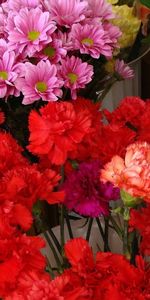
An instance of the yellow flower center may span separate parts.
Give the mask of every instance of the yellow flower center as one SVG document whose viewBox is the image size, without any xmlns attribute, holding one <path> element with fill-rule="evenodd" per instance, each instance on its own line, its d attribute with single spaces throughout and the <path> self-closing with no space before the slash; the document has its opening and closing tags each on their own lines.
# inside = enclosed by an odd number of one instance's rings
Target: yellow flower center
<svg viewBox="0 0 150 300">
<path fill-rule="evenodd" d="M 30 41 L 34 41 L 37 40 L 40 34 L 40 32 L 36 31 L 31 31 L 29 32 L 28 33 L 28 38 Z"/>
<path fill-rule="evenodd" d="M 68 77 L 70 81 L 71 84 L 73 84 L 77 81 L 78 77 L 75 73 L 68 73 Z"/>
<path fill-rule="evenodd" d="M 95 43 L 94 42 L 91 38 L 85 38 L 81 40 L 81 43 L 85 45 L 90 47 L 91 46 Z"/>
<path fill-rule="evenodd" d="M 7 80 L 8 78 L 8 73 L 5 71 L 0 71 L 0 78 L 4 80 Z"/>
<path fill-rule="evenodd" d="M 51 58 L 55 56 L 56 50 L 52 47 L 49 46 L 44 49 L 44 54 L 49 57 Z"/>
<path fill-rule="evenodd" d="M 47 88 L 47 84 L 44 82 L 40 82 L 40 81 L 36 83 L 36 88 L 39 92 L 43 93 L 46 92 Z"/>
</svg>

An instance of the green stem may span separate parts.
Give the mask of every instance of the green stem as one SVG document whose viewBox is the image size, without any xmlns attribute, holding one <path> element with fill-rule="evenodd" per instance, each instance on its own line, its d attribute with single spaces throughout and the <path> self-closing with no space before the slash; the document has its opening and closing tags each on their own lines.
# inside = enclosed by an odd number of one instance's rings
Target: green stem
<svg viewBox="0 0 150 300">
<path fill-rule="evenodd" d="M 64 207 L 62 204 L 60 207 L 60 233 L 61 247 L 61 253 L 63 259 L 64 257 L 64 246 L 65 242 L 64 231 Z"/>
<path fill-rule="evenodd" d="M 129 259 L 130 257 L 129 249 L 128 244 L 128 220 L 124 220 L 124 227 L 123 242 L 123 252 L 125 256 Z"/>
<path fill-rule="evenodd" d="M 96 220 L 99 230 L 103 240 L 104 242 L 105 236 L 105 235 L 100 221 L 98 217 L 97 216 Z"/>
<path fill-rule="evenodd" d="M 70 221 L 68 213 L 66 211 L 66 222 L 67 226 L 70 239 L 73 239 L 73 234 Z"/>
<path fill-rule="evenodd" d="M 117 223 L 111 215 L 109 216 L 111 217 L 109 217 L 112 224 L 116 232 L 121 239 L 121 241 L 123 237 L 123 233 L 121 229 L 120 228 Z"/>
<path fill-rule="evenodd" d="M 100 101 L 101 103 L 111 88 L 117 80 L 115 77 L 112 77 L 108 82 L 106 86 L 102 92 L 97 98 L 96 102 L 99 102 Z"/>
<path fill-rule="evenodd" d="M 90 218 L 89 221 L 87 232 L 86 236 L 86 240 L 89 241 L 92 227 L 93 222 L 93 218 Z"/>
<path fill-rule="evenodd" d="M 109 252 L 110 251 L 108 239 L 109 237 L 109 218 L 104 218 L 105 224 L 104 239 L 104 252 Z"/>
<path fill-rule="evenodd" d="M 52 242 L 51 241 L 51 240 L 48 234 L 46 233 L 48 232 L 44 232 L 45 239 L 46 239 L 50 247 L 50 249 L 51 249 L 55 259 L 58 269 L 61 270 L 61 262 L 58 255 L 56 250 Z"/>
<path fill-rule="evenodd" d="M 46 268 L 46 271 L 48 271 L 52 279 L 54 279 L 55 276 L 51 265 L 49 259 L 48 261 L 48 257 L 46 255 L 47 264 L 48 264 Z"/>
<path fill-rule="evenodd" d="M 60 254 L 61 254 L 61 246 L 58 240 L 53 232 L 51 228 L 50 229 L 49 227 L 48 232 L 50 235 L 56 247 Z"/>
</svg>

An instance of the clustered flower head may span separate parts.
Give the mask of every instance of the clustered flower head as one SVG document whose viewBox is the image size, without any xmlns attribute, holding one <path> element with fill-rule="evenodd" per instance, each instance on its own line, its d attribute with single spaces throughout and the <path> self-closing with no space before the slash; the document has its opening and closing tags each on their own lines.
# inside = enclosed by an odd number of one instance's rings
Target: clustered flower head
<svg viewBox="0 0 150 300">
<path fill-rule="evenodd" d="M 110 200 L 119 200 L 119 189 L 114 187 L 110 182 L 105 183 L 99 182 L 99 178 L 100 170 L 102 166 L 99 160 L 94 160 L 90 162 L 81 163 L 77 169 L 69 173 L 68 177 L 64 183 L 62 187 L 65 192 L 65 198 L 64 203 L 69 210 L 73 210 L 81 215 L 93 217 L 97 217 L 101 215 L 109 215 L 109 204 Z"/>
<path fill-rule="evenodd" d="M 79 90 L 85 88 L 88 83 L 93 79 L 94 74 L 93 63 L 88 62 L 92 59 L 98 59 L 102 56 L 107 59 L 111 59 L 114 51 L 118 46 L 118 40 L 121 34 L 119 28 L 110 22 L 114 17 L 112 10 L 112 6 L 105 0 L 46 0 L 42 1 L 38 0 L 16 0 L 6 0 L 1 4 L 0 17 L 0 53 L 2 52 L 0 59 L 0 98 L 6 99 L 11 95 L 18 97 L 22 92 L 23 96 L 23 104 L 27 105 L 39 100 L 48 101 L 55 101 L 62 97 L 64 92 L 69 91 L 72 98 L 76 99 Z"/>
<path fill-rule="evenodd" d="M 68 300 L 80 300 L 78 299 L 87 300 L 97 300 L 101 299 L 108 300 L 112 299 L 117 300 L 121 298 L 125 300 L 149 300 L 150 284 L 150 278 L 149 265 L 145 264 L 142 257 L 137 257 L 136 267 L 130 264 L 123 255 L 117 254 L 98 252 L 95 259 L 91 249 L 87 241 L 81 238 L 77 238 L 69 241 L 65 246 L 65 254 L 70 263 L 71 267 L 53 280 L 50 280 L 46 274 L 42 273 L 42 270 L 37 270 L 30 271 L 30 254 L 28 254 L 28 261 L 25 266 L 28 270 L 26 272 L 22 272 L 14 289 L 8 288 L 5 299 L 10 300 L 20 299 L 23 300 L 41 300 L 43 299 L 48 300 L 59 299 Z M 33 253 L 33 259 L 36 267 L 37 260 L 35 261 L 36 256 L 35 245 L 30 242 Z M 24 252 L 26 246 L 21 244 L 21 246 L 24 246 Z M 40 259 L 38 255 L 36 259 Z M 42 262 L 40 266 L 42 268 Z"/>
<path fill-rule="evenodd" d="M 33 236 L 27 236 L 25 232 L 31 228 L 33 221 L 32 210 L 35 203 L 39 200 L 45 200 L 50 203 L 61 203 L 64 198 L 64 191 L 54 191 L 54 190 L 61 178 L 57 172 L 49 168 L 44 168 L 38 164 L 31 164 L 23 155 L 23 150 L 11 135 L 1 130 L 0 133 L 0 195 L 0 272 L 0 296 L 4 299 L 18 299 L 19 296 L 11 298 L 11 292 L 16 289 L 16 284 L 30 273 L 36 273 L 37 278 L 44 270 L 46 264 L 45 259 L 41 253 L 41 249 L 46 245 L 41 238 Z M 4 122 L 4 116 L 1 111 L 0 118 L 0 122 Z M 23 295 L 21 299 L 25 299 Z"/>
</svg>

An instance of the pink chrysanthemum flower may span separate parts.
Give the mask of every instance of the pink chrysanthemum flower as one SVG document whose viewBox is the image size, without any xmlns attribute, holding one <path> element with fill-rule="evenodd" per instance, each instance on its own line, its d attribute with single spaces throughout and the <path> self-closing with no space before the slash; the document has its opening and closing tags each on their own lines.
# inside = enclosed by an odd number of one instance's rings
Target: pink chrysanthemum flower
<svg viewBox="0 0 150 300">
<path fill-rule="evenodd" d="M 87 8 L 87 1 L 73 0 L 45 0 L 44 2 L 51 14 L 51 18 L 56 21 L 59 25 L 69 27 L 73 24 L 82 21 L 85 17 L 85 12 Z"/>
<path fill-rule="evenodd" d="M 112 47 L 112 49 L 120 47 L 119 46 L 118 40 L 119 38 L 122 34 L 119 28 L 119 27 L 116 26 L 108 22 L 104 22 L 103 27 L 105 31 L 105 32 L 109 38 L 110 42 L 109 43 Z"/>
<path fill-rule="evenodd" d="M 109 57 L 111 56 L 112 52 L 111 46 L 109 44 L 110 40 L 109 42 L 108 36 L 106 36 L 105 32 L 101 24 L 94 25 L 88 24 L 84 25 L 78 24 L 72 25 L 72 29 L 70 34 L 72 38 L 74 49 L 79 49 L 82 54 L 88 54 L 92 56 L 94 58 L 98 59 L 100 56 L 102 54 Z"/>
<path fill-rule="evenodd" d="M 19 69 L 16 63 L 15 62 L 15 54 L 12 50 L 11 52 L 7 51 L 6 50 L 0 59 L 0 98 L 8 97 L 9 95 L 13 95 L 18 96 L 19 94 L 19 93 L 16 89 L 14 83 L 18 76 L 19 70 Z"/>
<path fill-rule="evenodd" d="M 52 41 L 51 35 L 56 29 L 56 27 L 54 23 L 50 21 L 50 16 L 49 12 L 42 12 L 37 6 L 37 8 L 29 10 L 27 8 L 23 9 L 20 10 L 19 13 L 13 14 L 14 13 L 9 13 L 8 20 L 8 27 L 7 25 L 9 45 L 12 50 L 16 49 L 17 48 L 19 53 L 25 52 L 23 53 L 27 54 L 25 55 L 31 57 L 37 50 L 39 53 L 44 46 Z"/>
<path fill-rule="evenodd" d="M 18 13 L 21 8 L 25 8 L 25 7 L 29 9 L 39 7 L 41 6 L 42 7 L 40 4 L 40 0 L 7 0 L 6 5 L 7 5 L 7 9 L 10 10 L 17 11 Z"/>
<path fill-rule="evenodd" d="M 55 64 L 62 60 L 61 59 L 67 55 L 67 50 L 63 47 L 62 42 L 60 39 L 58 39 L 57 35 L 54 34 L 52 37 L 53 38 L 52 42 L 47 45 L 46 46 L 46 47 L 41 50 L 41 52 L 36 54 L 37 57 L 40 58 L 49 59 L 51 63 L 53 63 Z"/>
<path fill-rule="evenodd" d="M 7 17 L 4 12 L 1 6 L 0 8 L 0 38 L 4 38 L 6 36 L 5 29 L 5 24 Z"/>
<path fill-rule="evenodd" d="M 115 72 L 117 73 L 117 77 L 119 74 L 120 80 L 132 78 L 134 77 L 134 73 L 132 69 L 127 65 L 125 64 L 123 60 L 121 60 L 117 59 L 115 63 Z"/>
<path fill-rule="evenodd" d="M 82 62 L 82 61 L 80 58 L 73 56 L 71 57 L 66 57 L 66 59 L 64 60 L 62 60 L 62 66 L 60 70 L 60 75 L 61 77 L 64 81 L 64 86 L 70 89 L 71 91 L 71 93 L 72 99 L 76 99 L 77 95 L 77 90 L 81 88 L 84 88 L 86 84 L 90 82 L 92 79 L 93 71 L 93 67 L 92 65 L 88 65 L 86 62 Z"/>
<path fill-rule="evenodd" d="M 0 57 L 2 57 L 5 51 L 6 52 L 8 49 L 9 51 L 8 46 L 8 45 L 5 39 L 0 39 Z"/>
<path fill-rule="evenodd" d="M 24 78 L 18 78 L 16 82 L 16 84 L 17 88 L 24 94 L 23 104 L 30 104 L 40 99 L 40 98 L 44 101 L 55 101 L 60 97 L 62 96 L 62 92 L 60 88 L 62 87 L 63 83 L 63 81 L 57 78 L 57 69 L 55 65 L 51 65 L 51 64 L 48 60 L 46 61 L 40 61 L 37 65 L 33 65 L 29 63 L 28 62 L 24 64 Z"/>
<path fill-rule="evenodd" d="M 64 50 L 65 49 L 68 51 L 72 51 L 74 50 L 70 34 L 67 33 L 69 32 L 64 32 L 58 31 L 57 36 L 58 39 L 61 40 Z"/>
<path fill-rule="evenodd" d="M 114 18 L 114 15 L 112 11 L 112 6 L 105 0 L 87 0 L 88 2 L 89 10 L 88 8 L 88 13 L 89 17 L 96 18 L 94 17 L 99 17 L 103 19 L 104 20 L 108 20 Z"/>
</svg>

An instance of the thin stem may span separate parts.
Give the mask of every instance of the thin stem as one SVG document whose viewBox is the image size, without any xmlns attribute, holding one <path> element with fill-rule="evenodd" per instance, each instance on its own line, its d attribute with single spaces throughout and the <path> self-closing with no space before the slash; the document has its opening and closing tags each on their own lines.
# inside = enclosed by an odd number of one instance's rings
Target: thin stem
<svg viewBox="0 0 150 300">
<path fill-rule="evenodd" d="M 115 77 L 112 77 L 108 82 L 106 86 L 102 92 L 97 98 L 96 102 L 102 101 L 100 102 L 102 102 L 105 97 L 113 85 L 117 80 Z"/>
<path fill-rule="evenodd" d="M 51 228 L 49 228 L 48 231 L 54 243 L 60 254 L 61 254 L 61 246 L 58 240 L 53 232 Z"/>
<path fill-rule="evenodd" d="M 104 242 L 105 236 L 105 235 L 100 221 L 98 217 L 97 216 L 96 220 L 99 230 L 103 240 Z"/>
<path fill-rule="evenodd" d="M 64 256 L 64 246 L 65 242 L 64 231 L 64 207 L 62 204 L 60 207 L 60 233 L 61 247 L 61 253 L 63 259 Z"/>
<path fill-rule="evenodd" d="M 105 224 L 104 239 L 104 252 L 109 252 L 110 250 L 108 242 L 109 234 L 109 219 L 108 218 L 104 218 Z"/>
<path fill-rule="evenodd" d="M 48 265 L 46 269 L 49 273 L 52 279 L 54 279 L 55 276 L 51 265 L 49 260 L 47 256 L 46 257 L 47 263 Z"/>
<path fill-rule="evenodd" d="M 111 215 L 109 216 L 111 217 L 109 217 L 112 224 L 116 232 L 121 239 L 122 239 L 123 235 L 123 233 L 121 229 L 120 228 L 117 223 Z"/>
<path fill-rule="evenodd" d="M 133 233 L 132 231 L 132 235 L 131 248 L 131 258 L 130 260 L 131 264 L 136 265 L 136 257 L 139 253 L 139 248 L 138 239 L 136 231 L 134 231 Z"/>
<path fill-rule="evenodd" d="M 70 221 L 68 213 L 66 211 L 66 222 L 67 226 L 70 239 L 73 239 L 73 234 Z"/>
<path fill-rule="evenodd" d="M 124 220 L 124 228 L 123 243 L 123 252 L 126 257 L 129 258 L 129 254 L 128 243 L 128 220 Z"/>
<path fill-rule="evenodd" d="M 90 218 L 89 221 L 87 232 L 86 236 L 86 240 L 89 241 L 92 227 L 93 222 L 93 218 Z"/>
<path fill-rule="evenodd" d="M 51 241 L 51 240 L 48 234 L 46 233 L 48 232 L 44 232 L 45 239 L 46 239 L 49 245 L 51 250 L 52 250 L 55 260 L 57 264 L 58 269 L 61 270 L 61 262 L 58 255 L 56 250 L 52 242 Z"/>
</svg>

